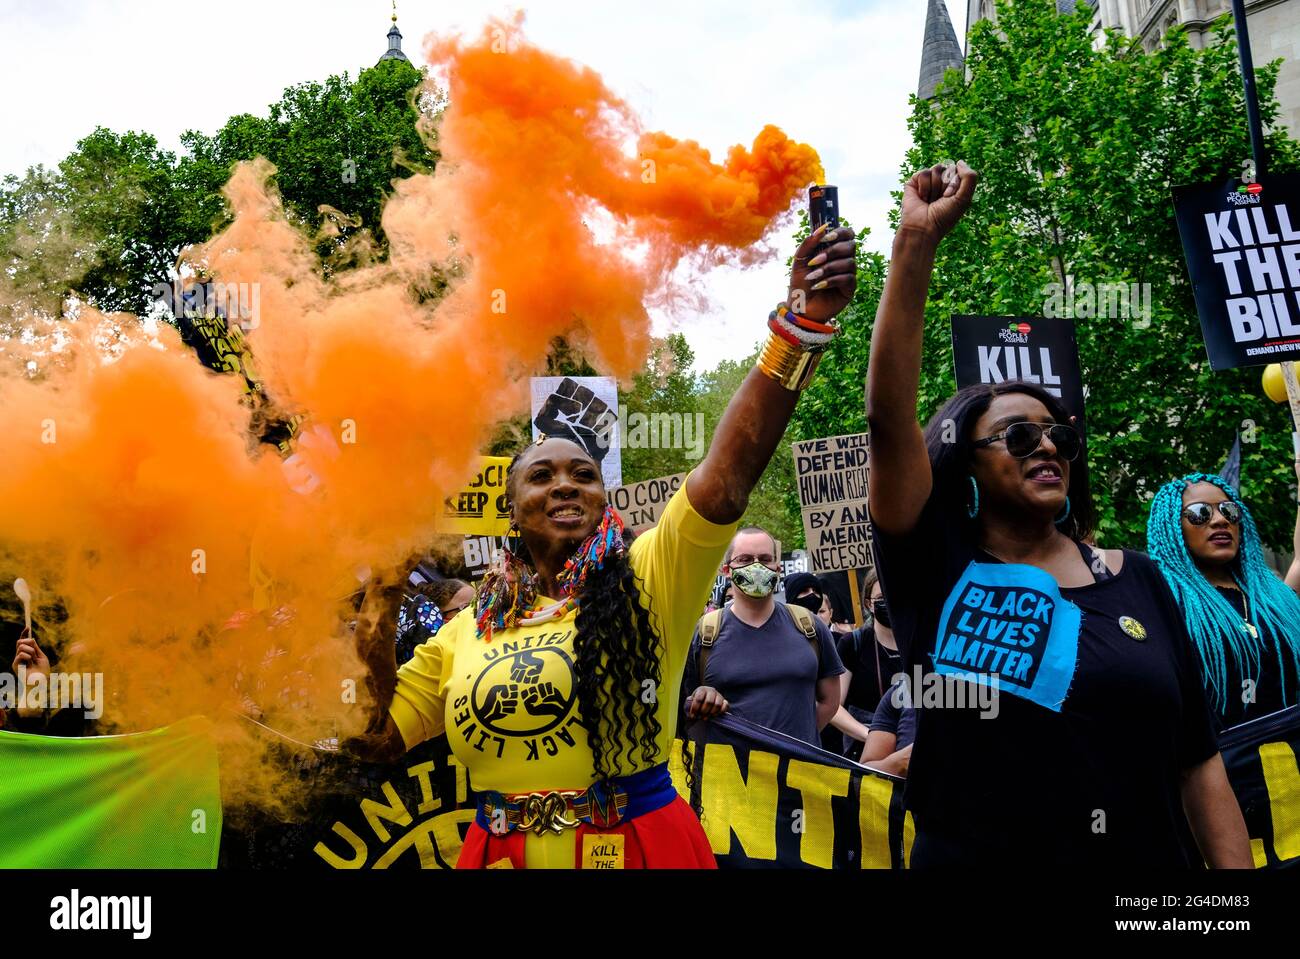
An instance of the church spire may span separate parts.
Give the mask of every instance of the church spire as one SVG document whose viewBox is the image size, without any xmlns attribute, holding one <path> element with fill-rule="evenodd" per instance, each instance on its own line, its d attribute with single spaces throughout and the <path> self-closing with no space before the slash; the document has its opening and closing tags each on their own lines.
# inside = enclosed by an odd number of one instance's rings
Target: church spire
<svg viewBox="0 0 1300 959">
<path fill-rule="evenodd" d="M 964 69 L 964 62 L 961 49 L 944 0 L 929 0 L 917 93 L 918 99 L 929 99 L 933 97 L 936 88 L 948 68 Z"/>
<path fill-rule="evenodd" d="M 392 0 L 392 26 L 387 35 L 388 39 L 388 48 L 381 57 L 379 62 L 389 59 L 399 59 L 409 63 L 409 59 L 404 53 L 401 48 L 402 35 L 397 26 L 396 0 Z"/>
</svg>

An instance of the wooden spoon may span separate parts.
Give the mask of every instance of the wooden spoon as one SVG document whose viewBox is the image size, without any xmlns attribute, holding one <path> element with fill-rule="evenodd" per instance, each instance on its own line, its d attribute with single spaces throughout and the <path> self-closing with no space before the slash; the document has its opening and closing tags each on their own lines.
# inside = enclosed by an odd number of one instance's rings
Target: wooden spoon
<svg viewBox="0 0 1300 959">
<path fill-rule="evenodd" d="M 13 589 L 23 605 L 24 609 L 25 624 L 27 633 L 30 634 L 31 624 L 31 594 L 28 585 L 22 577 L 16 579 L 13 585 Z"/>
</svg>

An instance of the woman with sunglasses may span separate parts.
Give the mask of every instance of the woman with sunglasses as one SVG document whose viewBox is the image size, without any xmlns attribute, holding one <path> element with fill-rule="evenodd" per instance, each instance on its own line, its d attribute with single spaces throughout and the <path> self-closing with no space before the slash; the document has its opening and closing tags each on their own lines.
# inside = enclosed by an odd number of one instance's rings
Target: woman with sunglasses
<svg viewBox="0 0 1300 959">
<path fill-rule="evenodd" d="M 1292 564 L 1283 582 L 1265 562 L 1258 532 L 1250 512 L 1234 488 L 1217 475 L 1195 473 L 1167 483 L 1154 496 L 1148 522 L 1148 550 L 1161 569 L 1186 620 L 1188 631 L 1197 649 L 1202 679 L 1212 708 L 1221 727 L 1231 727 L 1295 704 L 1300 696 L 1300 558 Z M 1294 537 L 1300 544 L 1300 516 Z"/>
<path fill-rule="evenodd" d="M 915 867 L 1015 864 L 1190 867 L 1196 861 L 1188 826 L 1205 861 L 1214 866 L 1251 866 L 1247 833 L 1225 773 L 1179 609 L 1154 564 L 1142 554 L 1090 546 L 1093 513 L 1080 437 L 1059 400 L 1034 383 L 1016 382 L 966 387 L 949 400 L 922 432 L 916 417 L 925 305 L 938 244 L 970 206 L 978 176 L 964 164 L 922 170 L 905 185 L 898 231 L 873 333 L 867 387 L 867 416 L 871 437 L 869 502 L 878 570 L 899 650 L 923 687 L 908 690 L 918 708 L 915 754 L 909 765 L 905 799 L 918 828 L 910 862 Z"/>
</svg>

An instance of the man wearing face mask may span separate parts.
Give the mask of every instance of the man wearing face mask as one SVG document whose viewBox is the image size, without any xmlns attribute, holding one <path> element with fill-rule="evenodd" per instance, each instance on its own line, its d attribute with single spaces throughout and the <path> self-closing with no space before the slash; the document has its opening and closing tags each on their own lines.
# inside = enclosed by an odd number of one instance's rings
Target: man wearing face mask
<svg viewBox="0 0 1300 959">
<path fill-rule="evenodd" d="M 723 571 L 733 585 L 733 601 L 730 607 L 706 615 L 698 626 L 686 662 L 683 703 L 688 720 L 706 719 L 729 710 L 749 721 L 819 746 L 819 733 L 840 707 L 839 675 L 844 671 L 830 631 L 807 608 L 775 603 L 774 595 L 781 576 L 774 538 L 760 527 L 745 527 L 737 532 L 724 558 Z"/>
</svg>

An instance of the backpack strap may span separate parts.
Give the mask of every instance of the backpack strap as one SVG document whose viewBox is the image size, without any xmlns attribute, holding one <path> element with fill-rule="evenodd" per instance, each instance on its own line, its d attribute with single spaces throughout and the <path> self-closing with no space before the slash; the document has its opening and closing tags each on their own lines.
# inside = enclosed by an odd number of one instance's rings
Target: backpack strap
<svg viewBox="0 0 1300 959">
<path fill-rule="evenodd" d="M 799 605 L 786 603 L 785 606 L 801 631 L 809 641 L 817 658 L 819 675 L 821 664 L 821 646 L 816 629 L 813 613 L 805 607 Z"/>
<path fill-rule="evenodd" d="M 700 644 L 697 654 L 697 680 L 699 685 L 705 685 L 705 671 L 711 650 L 720 632 L 720 626 L 725 609 L 717 609 L 707 613 L 698 621 L 697 628 Z M 817 658 L 819 674 L 821 665 L 821 646 L 812 612 L 806 608 L 795 604 L 784 604 L 800 630 L 809 641 Z"/>
<path fill-rule="evenodd" d="M 707 612 L 699 621 L 697 627 L 700 643 L 697 653 L 697 681 L 699 685 L 704 685 L 705 670 L 711 650 L 719 634 L 721 621 L 725 609 L 717 609 Z"/>
</svg>

